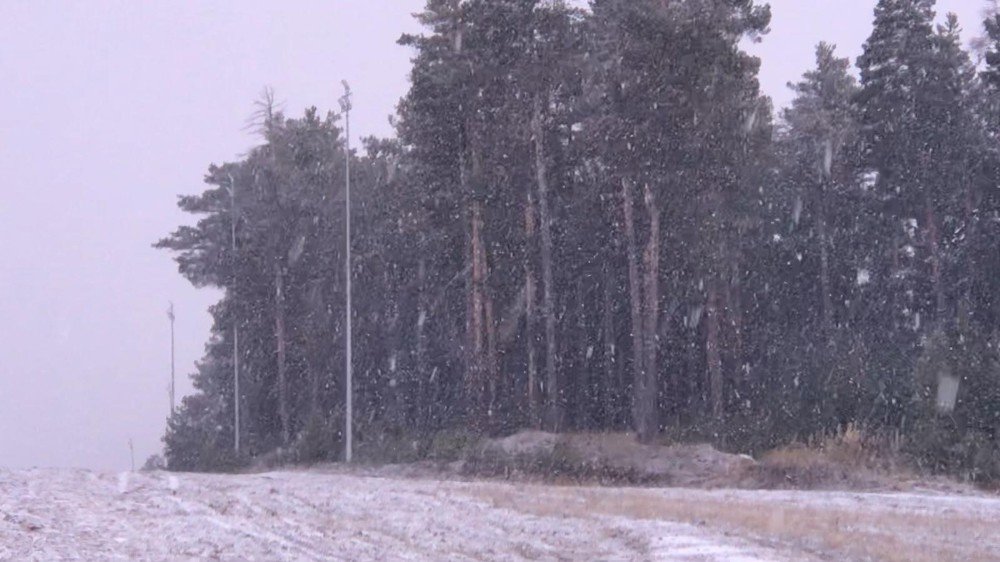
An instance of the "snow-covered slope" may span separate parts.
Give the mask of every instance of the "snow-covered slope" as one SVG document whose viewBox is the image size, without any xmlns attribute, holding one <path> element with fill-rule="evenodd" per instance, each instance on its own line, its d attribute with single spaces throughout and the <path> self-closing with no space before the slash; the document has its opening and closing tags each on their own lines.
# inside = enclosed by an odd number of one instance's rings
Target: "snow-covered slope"
<svg viewBox="0 0 1000 562">
<path fill-rule="evenodd" d="M 670 504 L 732 502 L 733 508 L 753 511 L 756 493 L 740 492 L 726 499 L 717 492 L 673 490 L 551 487 L 496 483 L 395 479 L 299 471 L 234 476 L 157 473 L 99 473 L 81 470 L 0 471 L 0 560 L 172 560 L 177 559 L 278 560 L 809 560 L 817 546 L 751 532 L 658 508 L 662 501 Z M 808 495 L 818 505 L 864 504 L 860 494 Z M 969 513 L 996 521 L 1000 511 L 999 501 L 976 499 Z M 793 493 L 762 496 L 757 509 L 773 510 L 784 502 L 798 502 Z M 889 505 L 927 501 L 914 495 L 870 500 Z M 940 507 L 962 511 L 969 502 L 955 500 Z"/>
</svg>

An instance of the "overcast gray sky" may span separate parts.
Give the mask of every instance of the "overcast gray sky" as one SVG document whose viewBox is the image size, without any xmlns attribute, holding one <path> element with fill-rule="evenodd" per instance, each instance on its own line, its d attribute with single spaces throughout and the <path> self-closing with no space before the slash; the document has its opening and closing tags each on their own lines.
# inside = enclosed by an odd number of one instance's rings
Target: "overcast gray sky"
<svg viewBox="0 0 1000 562">
<path fill-rule="evenodd" d="M 203 174 L 210 163 L 235 159 L 255 142 L 244 126 L 264 85 L 272 86 L 289 115 L 315 104 L 324 111 L 335 106 L 341 77 L 349 79 L 356 93 L 355 130 L 359 136 L 391 134 L 387 118 L 406 89 L 410 53 L 394 44 L 400 33 L 420 29 L 409 15 L 422 7 L 423 0 L 196 1 L 0 0 L 0 467 L 75 466 L 124 470 L 129 465 L 128 440 L 134 439 L 137 463 L 158 450 L 168 408 L 169 344 L 168 301 L 174 300 L 177 313 L 177 358 L 180 393 L 191 391 L 187 380 L 209 334 L 207 307 L 219 297 L 213 290 L 194 290 L 179 276 L 169 256 L 149 245 L 188 219 L 175 209 L 176 194 L 201 192 Z M 870 30 L 874 0 L 772 0 L 772 33 L 753 50 L 763 58 L 762 86 L 782 106 L 791 98 L 784 86 L 811 66 L 816 41 L 836 42 L 842 55 L 856 57 Z M 965 26 L 967 39 L 979 33 L 981 0 L 938 0 L 939 16 L 955 10 Z"/>
</svg>

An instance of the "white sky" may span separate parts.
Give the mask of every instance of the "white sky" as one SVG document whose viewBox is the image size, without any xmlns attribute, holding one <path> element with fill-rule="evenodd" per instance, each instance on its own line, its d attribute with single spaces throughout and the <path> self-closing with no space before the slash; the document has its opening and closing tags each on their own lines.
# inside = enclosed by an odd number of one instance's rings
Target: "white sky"
<svg viewBox="0 0 1000 562">
<path fill-rule="evenodd" d="M 164 310 L 173 299 L 177 313 L 179 391 L 190 391 L 186 376 L 202 353 L 211 322 L 205 309 L 219 297 L 214 291 L 193 289 L 178 273 L 169 255 L 150 246 L 188 218 L 175 209 L 176 194 L 201 192 L 203 174 L 210 163 L 236 159 L 255 142 L 244 126 L 264 85 L 272 85 L 289 115 L 315 103 L 323 112 L 335 106 L 341 77 L 350 80 L 357 95 L 352 123 L 356 136 L 391 134 L 387 118 L 406 89 L 410 54 L 394 42 L 402 32 L 420 30 L 409 14 L 422 8 L 423 0 L 308 0 L 281 2 L 254 0 L 199 2 L 108 0 L 0 0 L 0 467 L 77 466 L 125 470 L 129 466 L 128 439 L 134 439 L 137 465 L 159 449 L 168 408 L 169 324 Z M 869 32 L 874 0 L 773 0 L 772 33 L 752 49 L 763 58 L 762 85 L 780 106 L 791 99 L 785 86 L 813 64 L 813 45 L 822 39 L 839 45 L 841 55 L 855 58 Z M 979 33 L 981 0 L 939 0 L 939 14 L 957 11 L 969 37 Z"/>
</svg>

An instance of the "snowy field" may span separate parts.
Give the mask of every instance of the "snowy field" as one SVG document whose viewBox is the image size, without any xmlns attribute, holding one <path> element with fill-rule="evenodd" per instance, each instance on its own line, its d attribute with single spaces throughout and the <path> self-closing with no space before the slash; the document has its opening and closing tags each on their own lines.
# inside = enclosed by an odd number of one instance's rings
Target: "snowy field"
<svg viewBox="0 0 1000 562">
<path fill-rule="evenodd" d="M 1000 499 L 985 496 L 680 490 L 674 489 L 588 488 L 355 476 L 349 474 L 297 471 L 234 476 L 156 473 L 98 473 L 90 470 L 0 470 L 0 560 L 676 560 L 709 561 L 872 559 L 983 560 L 1000 559 Z"/>
</svg>

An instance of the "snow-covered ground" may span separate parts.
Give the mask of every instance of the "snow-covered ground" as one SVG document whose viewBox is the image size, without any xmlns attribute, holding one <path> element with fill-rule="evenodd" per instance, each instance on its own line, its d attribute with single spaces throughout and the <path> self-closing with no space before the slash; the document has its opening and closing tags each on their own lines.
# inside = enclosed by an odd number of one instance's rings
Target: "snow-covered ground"
<svg viewBox="0 0 1000 562">
<path fill-rule="evenodd" d="M 941 543 L 957 545 L 965 559 L 1000 557 L 1000 532 L 974 538 L 978 522 L 993 530 L 1000 519 L 1000 500 L 983 497 L 787 492 L 756 492 L 568 487 L 371 477 L 315 471 L 295 471 L 235 476 L 156 473 L 103 473 L 81 470 L 0 471 L 0 560 L 173 560 L 177 559 L 280 560 L 808 560 L 864 554 L 822 538 L 826 523 L 815 523 L 816 537 L 796 531 L 808 512 L 820 522 L 824 513 L 871 513 L 871 520 L 843 519 L 840 524 L 850 543 L 851 524 L 859 523 L 855 536 L 868 540 L 873 534 L 892 533 L 891 521 L 926 517 L 963 523 L 941 531 Z"/>
</svg>

